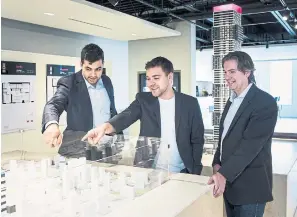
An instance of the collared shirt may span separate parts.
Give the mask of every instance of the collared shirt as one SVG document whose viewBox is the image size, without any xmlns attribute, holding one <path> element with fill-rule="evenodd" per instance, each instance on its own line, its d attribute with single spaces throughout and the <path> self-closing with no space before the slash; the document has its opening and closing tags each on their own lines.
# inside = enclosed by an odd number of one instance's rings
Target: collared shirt
<svg viewBox="0 0 297 217">
<path fill-rule="evenodd" d="M 225 118 L 223 125 L 223 131 L 221 139 L 221 143 L 220 152 L 222 157 L 222 149 L 223 141 L 226 135 L 233 120 L 240 106 L 249 90 L 253 84 L 251 84 L 253 83 L 249 84 L 247 88 L 238 96 L 237 95 L 233 90 L 232 92 L 229 101 L 232 103 L 229 108 L 228 112 Z"/>
<path fill-rule="evenodd" d="M 93 127 L 100 125 L 109 120 L 111 116 L 110 111 L 110 99 L 106 90 L 103 83 L 102 79 L 98 80 L 96 86 L 92 85 L 83 77 L 85 81 L 88 91 L 89 94 L 92 107 L 93 117 Z M 56 121 L 50 121 L 46 123 L 45 128 L 46 129 L 49 125 L 54 123 L 57 124 L 59 123 Z"/>
<path fill-rule="evenodd" d="M 110 119 L 110 99 L 106 90 L 103 83 L 102 79 L 99 79 L 96 85 L 91 85 L 84 77 L 90 98 L 91 104 L 92 104 L 93 118 L 93 127 L 99 126 Z"/>
</svg>

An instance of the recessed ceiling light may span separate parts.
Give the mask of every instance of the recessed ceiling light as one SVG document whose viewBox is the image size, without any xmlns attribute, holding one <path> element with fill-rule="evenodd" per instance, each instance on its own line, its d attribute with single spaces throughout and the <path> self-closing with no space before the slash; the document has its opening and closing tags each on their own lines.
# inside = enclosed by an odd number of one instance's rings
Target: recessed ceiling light
<svg viewBox="0 0 297 217">
<path fill-rule="evenodd" d="M 54 16 L 54 14 L 52 13 L 43 13 L 46 15 L 50 16 Z"/>
<path fill-rule="evenodd" d="M 283 20 L 287 21 L 288 19 L 288 17 L 287 16 L 283 16 Z"/>
<path fill-rule="evenodd" d="M 132 33 L 132 36 L 136 36 L 136 34 L 134 33 Z"/>
</svg>

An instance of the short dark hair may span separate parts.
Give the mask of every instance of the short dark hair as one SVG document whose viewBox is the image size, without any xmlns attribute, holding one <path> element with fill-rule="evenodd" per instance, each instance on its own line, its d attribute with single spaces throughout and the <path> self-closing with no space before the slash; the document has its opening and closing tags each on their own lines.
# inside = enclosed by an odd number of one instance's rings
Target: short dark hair
<svg viewBox="0 0 297 217">
<path fill-rule="evenodd" d="M 161 67 L 162 69 L 166 74 L 167 76 L 169 73 L 173 73 L 174 71 L 173 65 L 171 61 L 164 57 L 157 57 L 155 58 L 150 61 L 146 63 L 145 69 L 147 70 L 151 68 L 157 67 Z"/>
<path fill-rule="evenodd" d="M 103 63 L 104 61 L 104 54 L 103 50 L 97 45 L 92 43 L 87 45 L 82 49 L 81 54 L 81 63 L 85 62 L 83 61 L 85 60 L 90 61 L 88 62 L 93 63 L 97 61 L 102 60 Z"/>
<path fill-rule="evenodd" d="M 233 60 L 237 61 L 237 69 L 243 73 L 250 72 L 250 76 L 248 78 L 248 82 L 256 84 L 254 73 L 255 69 L 254 64 L 252 59 L 247 53 L 240 51 L 229 52 L 226 56 L 225 55 L 222 61 L 222 67 L 224 67 L 224 63 L 229 60 Z"/>
</svg>

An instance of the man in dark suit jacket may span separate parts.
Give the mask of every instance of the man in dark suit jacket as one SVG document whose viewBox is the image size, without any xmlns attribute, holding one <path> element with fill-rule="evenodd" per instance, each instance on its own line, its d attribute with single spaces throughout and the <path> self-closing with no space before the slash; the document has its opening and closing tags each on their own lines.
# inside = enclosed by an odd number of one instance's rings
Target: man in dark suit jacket
<svg viewBox="0 0 297 217">
<path fill-rule="evenodd" d="M 194 174 L 201 174 L 202 166 L 201 160 L 203 151 L 204 139 L 204 127 L 200 108 L 197 99 L 191 96 L 181 93 L 175 92 L 172 86 L 173 82 L 173 65 L 169 60 L 163 57 L 157 57 L 146 64 L 147 85 L 151 92 L 138 93 L 135 99 L 126 110 L 112 118 L 110 121 L 90 131 L 83 139 L 87 139 L 91 143 L 97 143 L 103 135 L 115 132 L 119 132 L 128 127 L 139 119 L 141 123 L 140 130 L 140 136 L 161 138 L 165 142 L 170 145 L 170 171 L 175 172 L 184 172 Z M 156 159 L 156 167 L 160 162 L 165 159 Z"/>
<path fill-rule="evenodd" d="M 277 104 L 272 96 L 256 87 L 254 75 L 254 65 L 250 56 L 243 52 L 237 51 L 230 53 L 223 58 L 223 65 L 225 73 L 225 79 L 232 92 L 223 112 L 220 123 L 219 142 L 213 161 L 214 175 L 209 179 L 209 184 L 214 184 L 214 195 L 217 197 L 224 193 L 225 204 L 228 217 L 262 217 L 264 213 L 266 203 L 273 200 L 272 189 L 272 163 L 271 148 L 272 138 L 277 119 Z"/>
<path fill-rule="evenodd" d="M 95 126 L 104 123 L 117 114 L 115 106 L 113 85 L 109 77 L 103 74 L 104 55 L 103 51 L 98 45 L 92 44 L 88 44 L 82 49 L 81 56 L 81 64 L 82 70 L 74 74 L 63 77 L 57 82 L 57 90 L 53 97 L 47 102 L 44 108 L 42 124 L 42 132 L 48 145 L 56 146 L 62 142 L 62 145 L 59 150 L 59 154 L 67 156 L 81 156 L 85 150 L 80 140 L 83 135 Z M 67 112 L 67 127 L 63 134 L 63 143 L 62 140 L 62 136 L 58 125 L 60 116 L 64 110 Z"/>
</svg>

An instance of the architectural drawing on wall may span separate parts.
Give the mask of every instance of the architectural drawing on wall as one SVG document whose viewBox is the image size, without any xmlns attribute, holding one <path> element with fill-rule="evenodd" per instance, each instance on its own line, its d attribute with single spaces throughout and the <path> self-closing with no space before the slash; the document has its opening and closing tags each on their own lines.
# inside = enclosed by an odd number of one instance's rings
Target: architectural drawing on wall
<svg viewBox="0 0 297 217">
<path fill-rule="evenodd" d="M 35 91 L 36 67 L 35 63 L 16 62 L 8 61 L 1 61 L 2 93 L 2 102 L 1 106 L 2 124 L 1 128 L 3 133 L 7 133 L 18 132 L 22 130 L 30 130 L 35 129 L 36 125 L 35 124 Z"/>
<path fill-rule="evenodd" d="M 57 86 L 58 80 L 61 78 L 59 77 L 55 77 L 50 80 L 52 81 L 51 84 L 52 88 L 50 89 L 52 89 L 51 96 L 49 97 L 49 95 L 47 95 L 47 97 L 51 98 L 52 98 L 52 97 L 55 93 L 57 90 Z"/>
<path fill-rule="evenodd" d="M 59 79 L 65 76 L 71 75 L 71 74 L 75 73 L 75 66 L 63 65 L 59 65 L 47 64 L 46 69 L 46 93 L 46 97 L 47 101 L 51 100 L 52 96 L 53 97 L 57 90 L 57 86 Z M 67 123 L 66 118 L 67 120 L 66 112 L 63 112 L 61 116 L 60 115 L 59 125 L 62 126 L 66 126 Z"/>
<path fill-rule="evenodd" d="M 9 82 L 5 83 L 2 83 L 2 104 L 19 103 L 27 103 L 34 102 L 34 100 L 30 95 L 30 83 L 28 82 Z"/>
</svg>

